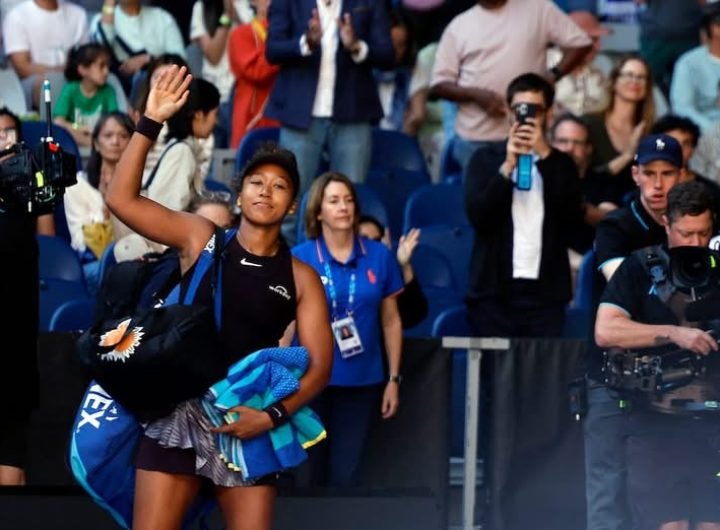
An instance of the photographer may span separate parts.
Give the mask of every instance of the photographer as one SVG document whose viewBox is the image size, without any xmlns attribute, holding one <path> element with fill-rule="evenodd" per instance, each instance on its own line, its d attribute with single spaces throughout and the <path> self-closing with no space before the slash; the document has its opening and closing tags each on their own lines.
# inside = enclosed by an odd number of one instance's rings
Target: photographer
<svg viewBox="0 0 720 530">
<path fill-rule="evenodd" d="M 12 304 L 10 309 L 0 321 L 0 334 L 15 344 L 13 348 L 5 348 L 2 357 L 1 371 L 4 376 L 0 390 L 0 485 L 25 485 L 25 471 L 27 444 L 27 431 L 30 413 L 37 403 L 38 386 L 37 371 L 37 339 L 39 312 L 38 301 L 38 250 L 35 232 L 53 236 L 54 228 L 51 213 L 37 218 L 33 215 L 2 209 L 0 204 L 0 278 L 0 297 Z M 0 154 L 22 140 L 21 122 L 17 116 L 4 107 L 0 111 Z M 8 161 L 14 154 L 0 155 L 0 162 Z"/>
<path fill-rule="evenodd" d="M 704 185 L 698 182 L 687 182 L 674 186 L 668 194 L 667 207 L 663 220 L 668 239 L 668 246 L 649 247 L 634 252 L 623 261 L 606 288 L 598 309 L 595 330 L 596 343 L 602 348 L 637 349 L 672 345 L 703 356 L 713 355 L 719 346 L 711 334 L 687 322 L 684 311 L 690 299 L 690 290 L 681 287 L 667 263 L 667 250 L 682 246 L 706 247 L 713 233 L 713 198 Z M 632 410 L 627 417 L 627 480 L 628 496 L 632 501 L 635 524 L 639 530 L 654 530 L 687 529 L 691 520 L 698 530 L 720 530 L 720 483 L 714 475 L 720 468 L 720 455 L 714 445 L 719 420 L 710 414 L 699 419 L 693 414 L 662 414 L 651 406 L 651 400 L 634 397 Z M 703 288 L 699 295 L 717 296 L 718 278 L 708 288 Z"/>
<path fill-rule="evenodd" d="M 554 90 L 551 84 L 539 75 L 528 73 L 515 78 L 507 87 L 507 102 L 514 115 L 506 147 L 498 151 L 478 149 L 470 159 L 465 180 L 465 205 L 468 218 L 476 232 L 470 267 L 470 288 L 467 299 L 469 319 L 475 336 L 534 337 L 552 337 L 562 335 L 566 307 L 571 295 L 571 277 L 567 251 L 570 229 L 583 223 L 582 199 L 577 169 L 571 157 L 551 147 L 546 140 L 548 113 L 553 104 Z"/>
</svg>

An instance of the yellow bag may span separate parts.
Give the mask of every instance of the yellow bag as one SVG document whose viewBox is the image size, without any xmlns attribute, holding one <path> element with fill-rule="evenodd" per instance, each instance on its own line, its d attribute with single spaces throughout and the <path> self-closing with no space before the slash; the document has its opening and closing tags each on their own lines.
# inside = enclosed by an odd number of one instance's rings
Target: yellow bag
<svg viewBox="0 0 720 530">
<path fill-rule="evenodd" d="M 113 231 L 111 222 L 108 220 L 104 221 L 83 225 L 83 230 L 85 242 L 88 249 L 99 259 L 108 245 L 113 241 Z"/>
</svg>

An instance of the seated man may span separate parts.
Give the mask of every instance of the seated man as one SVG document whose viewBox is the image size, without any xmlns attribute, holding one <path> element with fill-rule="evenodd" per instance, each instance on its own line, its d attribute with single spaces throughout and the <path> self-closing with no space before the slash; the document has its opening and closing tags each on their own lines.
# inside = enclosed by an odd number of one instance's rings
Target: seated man
<svg viewBox="0 0 720 530">
<path fill-rule="evenodd" d="M 38 109 L 40 88 L 45 77 L 55 77 L 51 80 L 52 88 L 57 90 L 64 81 L 63 73 L 70 48 L 88 41 L 87 15 L 84 9 L 70 2 L 55 0 L 28 0 L 11 9 L 3 20 L 3 34 L 5 50 L 10 63 L 21 79 L 28 105 Z"/>
<path fill-rule="evenodd" d="M 700 356 L 717 355 L 718 345 L 715 338 L 697 323 L 689 324 L 685 310 L 698 292 L 680 287 L 667 263 L 667 249 L 683 246 L 706 247 L 713 233 L 713 198 L 702 183 L 692 181 L 676 185 L 669 193 L 667 211 L 663 219 L 669 245 L 649 247 L 634 252 L 624 260 L 608 284 L 598 309 L 595 330 L 596 344 L 603 349 L 618 348 L 633 350 L 671 345 Z M 633 405 L 627 418 L 627 493 L 632 502 L 636 529 L 677 530 L 688 529 L 690 520 L 698 530 L 720 530 L 720 483 L 715 475 L 720 466 L 720 455 L 716 446 L 719 418 L 710 413 L 698 418 L 688 407 L 686 415 L 659 413 L 654 395 L 636 392 L 632 395 Z M 677 402 L 701 404 L 707 398 L 704 394 L 692 395 L 693 384 L 684 388 L 683 400 L 674 401 L 675 412 L 682 412 Z M 717 283 L 701 295 L 716 296 Z"/>
</svg>

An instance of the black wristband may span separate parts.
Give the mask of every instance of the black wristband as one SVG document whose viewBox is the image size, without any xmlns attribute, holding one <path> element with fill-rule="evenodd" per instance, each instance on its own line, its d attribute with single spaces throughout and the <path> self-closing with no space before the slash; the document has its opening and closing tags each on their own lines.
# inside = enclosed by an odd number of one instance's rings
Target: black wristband
<svg viewBox="0 0 720 530">
<path fill-rule="evenodd" d="M 265 408 L 264 410 L 270 417 L 274 428 L 280 427 L 290 421 L 291 417 L 282 402 L 279 401 Z"/>
<path fill-rule="evenodd" d="M 145 136 L 152 141 L 156 141 L 162 129 L 163 125 L 162 123 L 159 123 L 144 115 L 139 119 L 139 120 L 136 126 L 135 131 Z"/>
</svg>

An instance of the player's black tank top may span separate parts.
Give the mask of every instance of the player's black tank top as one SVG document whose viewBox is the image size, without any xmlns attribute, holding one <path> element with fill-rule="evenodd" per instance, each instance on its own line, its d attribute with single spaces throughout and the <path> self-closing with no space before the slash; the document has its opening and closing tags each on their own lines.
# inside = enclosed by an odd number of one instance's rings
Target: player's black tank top
<svg viewBox="0 0 720 530">
<path fill-rule="evenodd" d="M 231 237 L 222 255 L 222 317 L 221 336 L 230 364 L 261 348 L 277 346 L 289 323 L 295 319 L 296 307 L 296 292 L 292 268 L 292 256 L 286 243 L 282 240 L 278 252 L 273 256 L 256 256 L 246 251 L 235 237 Z M 200 284 L 194 302 L 213 306 L 210 289 L 210 273 L 207 273 Z M 193 266 L 183 277 L 183 292 L 192 277 Z"/>
</svg>

